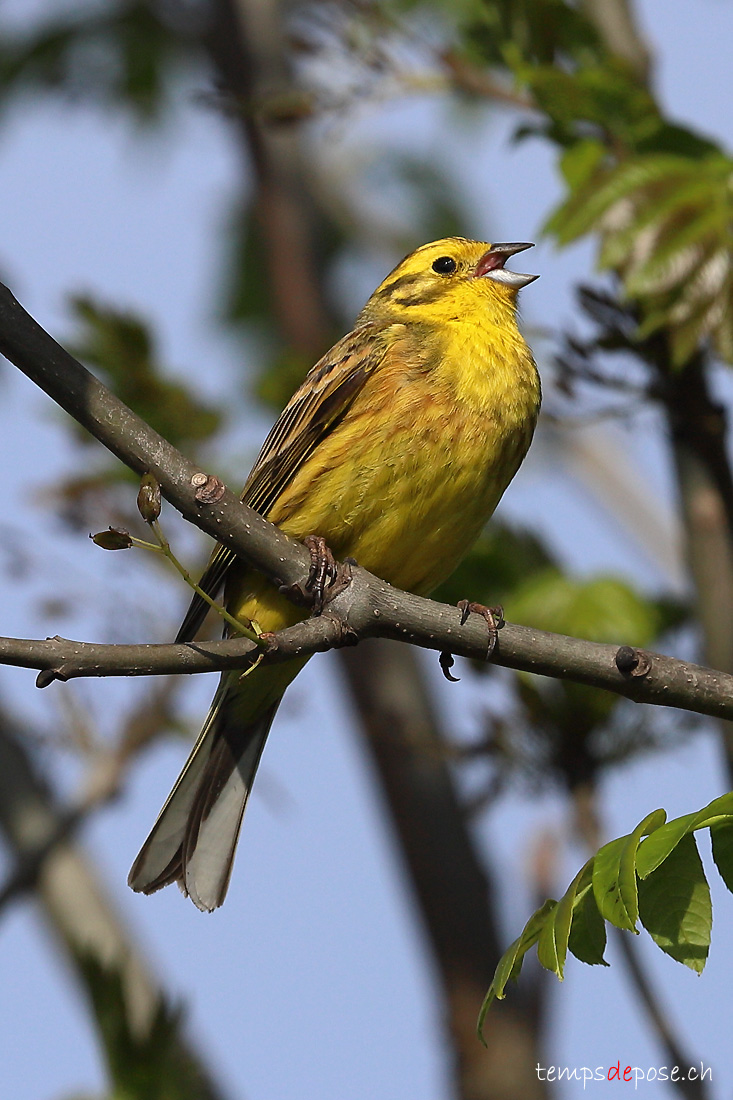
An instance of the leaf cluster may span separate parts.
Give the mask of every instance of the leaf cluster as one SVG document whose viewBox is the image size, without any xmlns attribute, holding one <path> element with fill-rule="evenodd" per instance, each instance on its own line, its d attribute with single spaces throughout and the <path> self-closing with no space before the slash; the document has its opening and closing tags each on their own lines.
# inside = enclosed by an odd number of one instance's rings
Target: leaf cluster
<svg viewBox="0 0 733 1100">
<path fill-rule="evenodd" d="M 582 61 L 592 61 L 603 52 L 602 42 L 591 22 L 585 16 L 582 9 L 564 0 L 437 0 L 431 8 L 440 10 L 456 27 L 461 48 L 472 61 L 496 67 L 512 64 L 521 59 L 532 65 L 563 67 Z M 416 8 L 417 0 L 399 0 L 391 6 L 404 9 Z"/>
<path fill-rule="evenodd" d="M 545 228 L 565 245 L 590 232 L 600 232 L 599 267 L 619 273 L 628 296 L 641 304 L 641 318 L 637 339 L 642 341 L 657 331 L 666 330 L 673 366 L 681 367 L 691 359 L 701 344 L 710 341 L 721 358 L 733 363 L 733 160 L 719 151 L 695 158 L 668 153 L 639 154 L 610 164 L 600 143 L 591 139 L 572 148 L 561 160 L 570 193 L 549 219 Z"/>
<path fill-rule="evenodd" d="M 640 339 L 660 330 L 666 334 L 672 367 L 681 368 L 702 348 L 711 346 L 722 359 L 733 363 L 733 160 L 714 141 L 666 117 L 641 75 L 629 62 L 612 54 L 585 9 L 569 0 L 476 0 L 462 7 L 461 46 L 469 59 L 504 71 L 528 93 L 541 115 L 518 128 L 517 136 L 538 135 L 560 146 L 566 196 L 544 227 L 562 246 L 594 232 L 600 236 L 599 266 L 620 276 L 625 294 L 640 306 Z"/>
<path fill-rule="evenodd" d="M 608 965 L 605 960 L 606 922 L 621 930 L 639 934 L 638 921 L 664 952 L 696 972 L 702 972 L 708 955 L 712 922 L 710 892 L 693 833 L 706 827 L 710 830 L 714 861 L 728 889 L 733 891 L 733 793 L 727 793 L 697 812 L 667 822 L 664 810 L 658 809 L 643 819 L 632 832 L 603 846 L 581 869 L 559 902 L 550 898 L 533 915 L 500 960 L 479 1017 L 479 1035 L 492 1001 L 504 998 L 507 982 L 518 978 L 526 953 L 536 944 L 540 964 L 563 980 L 568 951 L 588 965 Z"/>
</svg>

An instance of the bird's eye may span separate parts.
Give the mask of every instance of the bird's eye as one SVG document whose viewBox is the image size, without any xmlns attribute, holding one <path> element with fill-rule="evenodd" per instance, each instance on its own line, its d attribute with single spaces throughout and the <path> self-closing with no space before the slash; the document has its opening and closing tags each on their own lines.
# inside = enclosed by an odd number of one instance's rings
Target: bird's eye
<svg viewBox="0 0 733 1100">
<path fill-rule="evenodd" d="M 440 274 L 449 274 L 455 272 L 457 268 L 457 262 L 451 257 L 447 256 L 443 256 L 438 258 L 433 262 L 432 267 L 433 271 Z"/>
</svg>

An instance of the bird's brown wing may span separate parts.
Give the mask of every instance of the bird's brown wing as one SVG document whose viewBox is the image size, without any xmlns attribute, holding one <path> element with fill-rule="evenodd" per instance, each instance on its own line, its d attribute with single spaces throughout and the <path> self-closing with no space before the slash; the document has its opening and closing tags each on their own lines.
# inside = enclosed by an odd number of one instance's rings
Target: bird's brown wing
<svg viewBox="0 0 733 1100">
<path fill-rule="evenodd" d="M 388 343 L 382 326 L 367 324 L 356 328 L 335 345 L 328 354 L 316 363 L 281 414 L 267 437 L 242 493 L 242 501 L 266 516 L 279 496 L 321 440 L 335 428 L 368 378 L 383 360 Z M 217 546 L 199 583 L 201 588 L 213 598 L 220 591 L 228 571 L 237 559 L 233 551 L 223 546 Z M 207 603 L 195 594 L 176 638 L 178 642 L 190 641 L 199 630 L 209 609 Z"/>
</svg>

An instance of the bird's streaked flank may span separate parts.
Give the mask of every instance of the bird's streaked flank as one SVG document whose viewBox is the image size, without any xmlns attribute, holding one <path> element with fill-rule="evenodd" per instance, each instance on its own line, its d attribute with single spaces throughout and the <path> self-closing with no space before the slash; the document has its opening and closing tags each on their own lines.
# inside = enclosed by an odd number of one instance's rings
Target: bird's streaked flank
<svg viewBox="0 0 733 1100">
<path fill-rule="evenodd" d="M 270 432 L 243 491 L 243 500 L 293 537 L 322 536 L 336 558 L 353 557 L 362 566 L 400 588 L 426 596 L 451 573 L 477 537 L 521 463 L 531 442 L 540 404 L 540 382 L 530 350 L 516 325 L 516 292 L 537 277 L 505 270 L 506 259 L 531 246 L 524 243 L 496 244 L 449 238 L 421 247 L 402 261 L 373 293 L 350 332 L 315 365 Z M 229 882 L 242 818 L 267 735 L 283 693 L 304 662 L 260 667 L 243 680 L 240 672 L 223 673 L 206 722 L 185 766 L 129 874 L 131 888 L 148 894 L 176 880 L 199 909 L 211 911 L 223 903 Z M 306 614 L 227 549 L 218 546 L 200 583 L 213 596 L 224 586 L 227 610 L 246 624 L 254 618 L 265 631 L 278 631 Z M 192 640 L 209 608 L 195 596 L 176 640 Z"/>
</svg>

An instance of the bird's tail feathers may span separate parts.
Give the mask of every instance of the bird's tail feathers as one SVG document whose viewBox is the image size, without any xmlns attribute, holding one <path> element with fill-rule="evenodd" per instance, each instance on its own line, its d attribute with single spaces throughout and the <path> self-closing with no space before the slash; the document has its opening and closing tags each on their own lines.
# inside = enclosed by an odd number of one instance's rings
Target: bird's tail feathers
<svg viewBox="0 0 733 1100">
<path fill-rule="evenodd" d="M 214 700 L 200 735 L 172 791 L 131 869 L 128 882 L 133 890 L 149 894 L 175 881 L 201 911 L 211 911 L 222 904 L 227 891 L 243 816 L 264 746 L 279 703 L 279 698 L 250 723 L 244 722 L 234 694 L 223 685 Z"/>
</svg>

